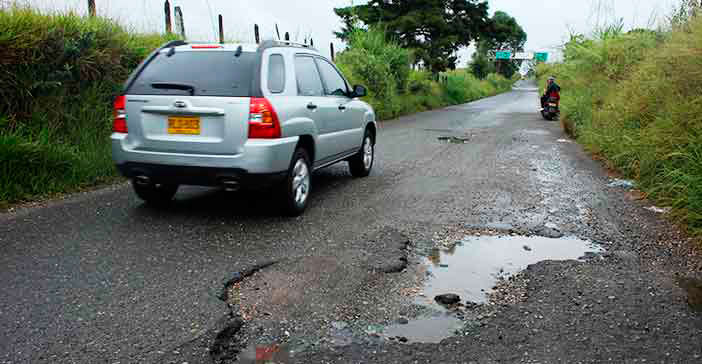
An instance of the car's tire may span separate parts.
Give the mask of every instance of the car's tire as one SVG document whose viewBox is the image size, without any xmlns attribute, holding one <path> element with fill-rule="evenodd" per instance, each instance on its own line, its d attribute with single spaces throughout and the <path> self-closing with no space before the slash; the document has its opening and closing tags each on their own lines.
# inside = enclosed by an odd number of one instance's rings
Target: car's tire
<svg viewBox="0 0 702 364">
<path fill-rule="evenodd" d="M 285 179 L 282 184 L 281 189 L 281 193 L 283 197 L 283 206 L 287 215 L 295 217 L 301 215 L 305 210 L 308 204 L 311 188 L 312 170 L 310 160 L 307 152 L 303 148 L 298 148 L 294 152 L 288 172 Z"/>
<path fill-rule="evenodd" d="M 153 184 L 143 185 L 132 181 L 133 188 L 138 197 L 148 203 L 155 204 L 164 204 L 170 202 L 176 193 L 179 187 L 177 184 Z"/>
<path fill-rule="evenodd" d="M 370 130 L 366 129 L 361 148 L 358 153 L 349 159 L 349 165 L 350 173 L 355 177 L 365 177 L 369 175 L 374 164 L 375 142 L 373 135 Z"/>
</svg>

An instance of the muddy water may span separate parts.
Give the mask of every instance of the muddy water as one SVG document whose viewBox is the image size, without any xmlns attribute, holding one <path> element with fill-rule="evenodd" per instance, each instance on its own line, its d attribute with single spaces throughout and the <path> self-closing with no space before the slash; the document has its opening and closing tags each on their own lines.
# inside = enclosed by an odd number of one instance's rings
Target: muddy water
<svg viewBox="0 0 702 364">
<path fill-rule="evenodd" d="M 442 313 L 434 316 L 424 317 L 409 321 L 407 324 L 397 324 L 387 327 L 384 331 L 384 337 L 393 338 L 396 340 L 400 337 L 407 338 L 409 342 L 437 343 L 449 336 L 455 331 L 462 327 L 462 321 L 458 319 L 453 315 L 448 313 Z"/>
<path fill-rule="evenodd" d="M 579 259 L 589 252 L 594 253 L 601 251 L 598 247 L 589 242 L 573 238 L 562 238 L 556 239 L 540 237 L 505 236 L 483 236 L 479 237 L 467 237 L 451 249 L 443 250 L 436 249 L 425 261 L 428 266 L 427 279 L 423 294 L 429 299 L 441 294 L 450 293 L 458 294 L 464 302 L 486 303 L 487 295 L 498 280 L 520 272 L 532 264 L 547 260 L 566 260 Z M 421 302 L 429 302 L 422 297 Z"/>
<path fill-rule="evenodd" d="M 425 258 L 423 263 L 427 266 L 425 285 L 422 292 L 416 297 L 416 303 L 430 307 L 435 314 L 415 319 L 404 325 L 397 324 L 385 328 L 384 336 L 389 338 L 405 337 L 411 342 L 421 342 L 436 343 L 452 335 L 454 331 L 462 326 L 462 321 L 443 307 L 434 302 L 434 296 L 449 293 L 458 294 L 464 302 L 486 303 L 488 294 L 500 278 L 506 278 L 525 269 L 530 265 L 547 260 L 572 260 L 582 258 L 588 253 L 602 252 L 600 248 L 590 242 L 573 238 L 561 238 L 557 239 L 540 237 L 506 236 L 468 236 L 449 249 L 435 249 L 430 256 Z"/>
</svg>

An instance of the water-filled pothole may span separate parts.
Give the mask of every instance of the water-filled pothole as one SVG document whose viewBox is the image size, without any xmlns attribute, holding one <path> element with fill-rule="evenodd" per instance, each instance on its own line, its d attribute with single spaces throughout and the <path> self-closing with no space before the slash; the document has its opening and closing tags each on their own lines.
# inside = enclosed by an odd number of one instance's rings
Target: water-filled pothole
<svg viewBox="0 0 702 364">
<path fill-rule="evenodd" d="M 596 253 L 602 250 L 591 242 L 573 238 L 557 238 L 510 236 L 479 236 L 477 237 L 467 237 L 448 250 L 436 249 L 423 262 L 428 265 L 427 277 L 424 295 L 429 298 L 448 293 L 458 294 L 462 300 L 478 303 L 487 303 L 487 295 L 499 280 L 522 271 L 532 264 L 548 260 L 570 260 L 582 258 L 588 253 Z"/>
<path fill-rule="evenodd" d="M 554 238 L 515 236 L 468 236 L 448 249 L 435 249 L 423 262 L 426 272 L 423 289 L 415 296 L 416 303 L 427 307 L 429 311 L 441 312 L 445 314 L 418 318 L 405 325 L 392 325 L 385 330 L 385 337 L 397 336 L 406 337 L 409 341 L 430 342 L 437 342 L 452 335 L 456 328 L 461 326 L 462 322 L 457 316 L 434 301 L 435 296 L 446 294 L 458 294 L 463 302 L 484 303 L 488 302 L 488 295 L 499 280 L 506 278 L 526 269 L 529 265 L 548 260 L 576 260 L 603 250 L 591 242 L 573 238 Z"/>
</svg>

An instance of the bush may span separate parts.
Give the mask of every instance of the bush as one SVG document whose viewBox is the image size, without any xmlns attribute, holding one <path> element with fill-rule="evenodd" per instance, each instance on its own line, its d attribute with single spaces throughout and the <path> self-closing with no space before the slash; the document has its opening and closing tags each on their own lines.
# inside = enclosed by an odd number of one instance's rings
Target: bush
<svg viewBox="0 0 702 364">
<path fill-rule="evenodd" d="M 457 70 L 443 74 L 441 78 L 446 78 L 446 82 L 437 82 L 428 71 L 417 71 L 412 69 L 410 52 L 387 38 L 382 28 L 372 28 L 368 30 L 359 30 L 351 34 L 349 41 L 349 48 L 339 55 L 336 63 L 352 83 L 366 85 L 370 95 L 364 99 L 373 106 L 379 120 L 391 119 L 400 115 L 427 110 L 448 105 L 464 103 L 509 90 L 514 81 L 492 74 L 485 80 L 481 81 L 465 70 Z"/>
<path fill-rule="evenodd" d="M 565 45 L 565 63 L 554 65 L 539 65 L 538 72 L 540 78 L 552 73 L 558 75 L 563 88 L 562 103 L 564 126 L 571 132 L 592 152 L 600 155 L 626 176 L 637 180 L 639 186 L 660 205 L 673 207 L 677 218 L 697 234 L 702 233 L 702 100 L 699 88 L 702 80 L 702 18 L 692 18 L 680 28 L 673 28 L 666 33 L 647 31 L 611 33 L 592 38 L 576 37 Z"/>
<path fill-rule="evenodd" d="M 41 14 L 33 10 L 22 8 L 9 8 L 0 12 L 0 84 L 0 147 L 0 203 L 7 203 L 103 182 L 117 175 L 110 158 L 109 136 L 111 132 L 111 101 L 128 75 L 149 52 L 173 37 L 169 36 L 132 34 L 109 19 L 80 17 L 74 14 Z"/>
</svg>

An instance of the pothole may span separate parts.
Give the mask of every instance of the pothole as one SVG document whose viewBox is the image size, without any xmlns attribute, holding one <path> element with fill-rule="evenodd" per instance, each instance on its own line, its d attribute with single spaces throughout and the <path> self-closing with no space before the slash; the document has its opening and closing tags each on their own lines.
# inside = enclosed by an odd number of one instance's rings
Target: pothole
<svg viewBox="0 0 702 364">
<path fill-rule="evenodd" d="M 458 294 L 464 302 L 486 303 L 488 294 L 499 280 L 504 279 L 525 269 L 532 264 L 548 260 L 570 260 L 582 258 L 588 253 L 597 253 L 603 251 L 593 243 L 575 238 L 549 238 L 534 236 L 469 236 L 459 242 L 450 249 L 436 249 L 424 261 L 428 268 L 424 295 L 429 298 L 448 293 Z M 422 299 L 422 303 L 430 300 Z"/>
<path fill-rule="evenodd" d="M 405 338 L 409 341 L 422 342 L 438 342 L 452 335 L 456 329 L 461 327 L 464 315 L 475 305 L 487 303 L 494 287 L 503 285 L 506 280 L 524 270 L 530 265 L 547 260 L 575 260 L 602 252 L 602 248 L 591 242 L 570 237 L 566 238 L 550 238 L 534 236 L 466 236 L 449 248 L 435 249 L 422 261 L 420 272 L 425 275 L 424 284 L 416 293 L 414 299 L 416 304 L 425 306 L 432 315 L 418 317 L 406 323 L 388 326 L 383 333 L 385 337 Z M 435 297 L 449 294 L 460 295 L 461 303 L 447 307 L 436 302 Z M 494 295 L 499 299 L 500 295 Z"/>
</svg>

